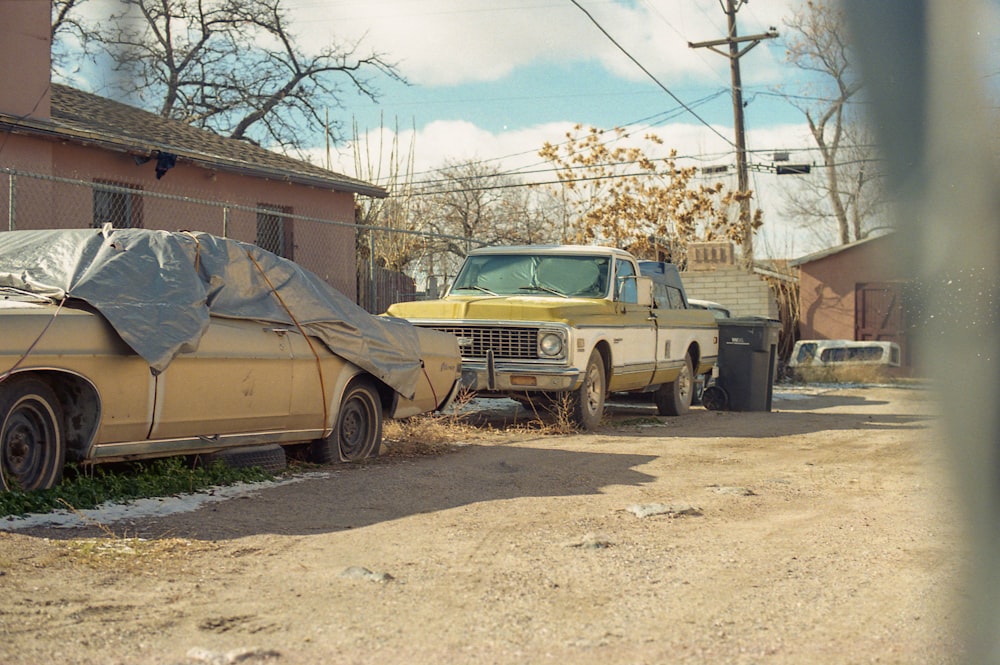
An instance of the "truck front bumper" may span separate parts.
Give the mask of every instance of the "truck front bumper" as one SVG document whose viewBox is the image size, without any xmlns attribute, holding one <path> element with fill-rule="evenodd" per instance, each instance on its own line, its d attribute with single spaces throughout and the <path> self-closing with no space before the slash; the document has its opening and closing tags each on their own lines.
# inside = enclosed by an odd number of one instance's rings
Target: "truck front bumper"
<svg viewBox="0 0 1000 665">
<path fill-rule="evenodd" d="M 579 386 L 581 379 L 581 371 L 574 367 L 519 364 L 498 364 L 487 358 L 487 362 L 463 359 L 461 383 L 463 387 L 473 391 L 486 392 L 560 391 L 572 390 Z"/>
</svg>

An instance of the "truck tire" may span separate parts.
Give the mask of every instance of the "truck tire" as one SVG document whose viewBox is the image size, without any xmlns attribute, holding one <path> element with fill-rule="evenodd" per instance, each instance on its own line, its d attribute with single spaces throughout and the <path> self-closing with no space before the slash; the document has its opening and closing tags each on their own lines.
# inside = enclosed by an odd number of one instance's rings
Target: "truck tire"
<svg viewBox="0 0 1000 665">
<path fill-rule="evenodd" d="M 694 383 L 693 364 L 690 355 L 686 355 L 684 363 L 678 376 L 673 382 L 661 385 L 655 393 L 655 400 L 659 415 L 670 416 L 678 416 L 686 414 L 690 409 L 693 393 Z"/>
<path fill-rule="evenodd" d="M 606 379 L 603 360 L 599 352 L 595 349 L 589 358 L 582 384 L 572 395 L 572 421 L 583 430 L 593 430 L 599 426 L 603 416 L 606 388 Z"/>
</svg>

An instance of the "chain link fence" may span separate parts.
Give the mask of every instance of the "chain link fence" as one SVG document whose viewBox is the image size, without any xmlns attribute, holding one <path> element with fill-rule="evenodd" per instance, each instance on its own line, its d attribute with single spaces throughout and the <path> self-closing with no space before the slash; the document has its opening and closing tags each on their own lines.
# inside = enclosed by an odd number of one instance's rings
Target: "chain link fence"
<svg viewBox="0 0 1000 665">
<path fill-rule="evenodd" d="M 99 228 L 108 223 L 117 228 L 201 231 L 249 242 L 294 261 L 312 271 L 372 313 L 383 313 L 391 303 L 435 296 L 441 278 L 425 267 L 433 262 L 422 262 L 419 254 L 441 244 L 443 240 L 467 240 L 431 233 L 357 224 L 294 214 L 291 208 L 246 201 L 223 201 L 197 198 L 169 192 L 145 190 L 136 185 L 108 180 L 84 181 L 0 167 L 0 209 L 5 212 L 6 222 L 0 230 L 20 230 L 70 228 Z M 415 257 L 413 274 L 386 268 L 379 252 L 383 246 L 409 245 Z"/>
</svg>

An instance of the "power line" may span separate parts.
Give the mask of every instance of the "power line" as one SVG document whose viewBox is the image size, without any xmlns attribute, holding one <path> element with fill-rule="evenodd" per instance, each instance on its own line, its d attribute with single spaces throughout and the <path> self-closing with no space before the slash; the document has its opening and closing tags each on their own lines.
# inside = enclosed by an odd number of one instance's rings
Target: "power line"
<svg viewBox="0 0 1000 665">
<path fill-rule="evenodd" d="M 628 138 L 638 133 L 657 127 L 657 123 L 662 123 L 676 117 L 684 112 L 684 108 L 675 108 L 618 125 L 620 127 L 636 127 L 622 135 L 613 136 L 601 145 L 607 145 L 613 142 Z M 537 155 L 539 149 L 534 149 L 498 157 L 474 160 L 474 163 L 485 165 L 531 154 Z M 692 103 L 691 106 L 699 106 L 709 103 L 720 96 L 729 92 L 727 89 L 721 89 Z M 503 172 L 510 175 L 518 175 L 535 166 L 548 163 L 545 161 L 540 161 Z M 416 176 L 440 173 L 446 171 L 448 167 L 438 167 L 412 173 Z M 570 143 L 570 138 L 568 140 L 554 144 L 556 148 Z"/>
<path fill-rule="evenodd" d="M 464 176 L 458 179 L 467 182 L 489 179 L 542 174 L 586 169 L 592 166 L 633 165 L 639 162 L 632 161 L 583 166 L 533 168 L 523 167 L 519 170 L 503 171 L 496 171 L 479 175 Z M 753 149 L 746 152 L 751 155 L 759 155 L 785 153 L 791 154 L 814 153 L 820 149 L 815 147 L 793 148 L 777 147 Z M 714 162 L 720 157 L 733 154 L 728 151 L 724 153 L 694 154 L 675 155 L 672 159 L 680 162 L 687 161 Z M 816 159 L 801 157 L 796 162 L 808 162 L 812 168 L 836 168 L 862 162 L 878 162 L 878 158 L 856 159 L 828 165 L 817 163 Z M 413 184 L 422 191 L 432 190 L 445 183 L 452 183 L 457 179 L 451 176 L 432 179 L 425 179 Z M 774 166 L 760 161 L 748 163 L 751 170 L 760 173 L 774 173 Z M 846 150 L 856 149 L 872 150 L 875 146 L 870 144 L 852 144 L 843 146 Z M 530 186 L 544 183 L 538 182 L 520 182 L 511 186 Z M 489 160 L 467 162 L 472 165 L 486 165 Z M 622 177 L 635 174 L 610 174 L 605 178 Z M 434 173 L 447 174 L 447 169 L 436 169 Z M 443 193 L 450 190 L 442 189 L 433 193 Z M 715 178 L 719 174 L 713 174 L 706 177 Z M 656 174 L 644 173 L 640 175 L 652 176 Z M 656 161 L 666 158 L 656 157 Z M 556 184 L 561 181 L 551 181 Z"/>
<path fill-rule="evenodd" d="M 574 5 L 582 11 L 601 32 L 649 78 L 689 113 L 701 123 L 729 144 L 736 147 L 730 139 L 718 131 L 684 102 L 661 82 L 619 43 L 607 31 L 590 13 L 575 0 L 570 0 Z"/>
<path fill-rule="evenodd" d="M 552 185 L 559 185 L 571 182 L 593 182 L 624 177 L 638 177 L 651 178 L 662 177 L 663 174 L 644 172 L 619 173 L 596 176 L 526 182 L 506 182 L 491 185 L 442 188 L 429 187 L 420 190 L 419 186 L 406 194 L 409 196 L 420 197 L 462 192 L 492 191 L 506 189 L 529 188 Z M 833 164 L 824 164 L 812 163 L 808 165 L 813 169 L 829 169 L 858 164 L 879 163 L 881 158 L 853 159 Z M 759 163 L 750 163 L 750 170 L 755 174 L 766 174 L 777 175 L 774 165 Z M 462 183 L 472 183 L 478 180 L 502 178 L 503 174 L 492 173 L 458 178 Z M 715 173 L 710 174 L 698 173 L 691 178 L 695 180 L 718 180 L 721 175 L 731 175 Z M 538 170 L 533 173 L 557 172 L 561 169 L 553 168 L 546 170 Z M 446 182 L 455 182 L 455 179 L 434 181 L 430 184 L 435 185 Z M 784 150 L 771 149 L 767 151 L 753 151 L 756 152 L 780 152 Z M 816 149 L 800 149 L 797 151 L 808 151 Z M 689 157 L 678 157 L 675 159 L 689 159 Z M 391 191 L 390 198 L 396 198 Z"/>
</svg>

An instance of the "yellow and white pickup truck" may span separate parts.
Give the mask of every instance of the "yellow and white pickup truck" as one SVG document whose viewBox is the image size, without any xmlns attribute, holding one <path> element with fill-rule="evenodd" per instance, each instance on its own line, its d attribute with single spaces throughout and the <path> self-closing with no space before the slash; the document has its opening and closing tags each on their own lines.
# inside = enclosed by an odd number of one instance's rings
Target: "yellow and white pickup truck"
<svg viewBox="0 0 1000 665">
<path fill-rule="evenodd" d="M 462 385 L 478 393 L 507 396 L 522 400 L 542 399 L 569 393 L 574 423 L 586 430 L 597 428 L 602 418 L 605 399 L 610 392 L 653 392 L 660 415 L 682 415 L 690 408 L 696 377 L 710 374 L 718 356 L 718 329 L 714 315 L 704 310 L 688 309 L 682 284 L 673 264 L 644 264 L 641 274 L 639 263 L 629 252 L 607 247 L 558 245 L 489 247 L 471 251 L 446 295 L 438 300 L 392 304 L 386 314 L 406 319 L 418 326 L 452 333 L 458 338 L 462 361 Z"/>
</svg>

